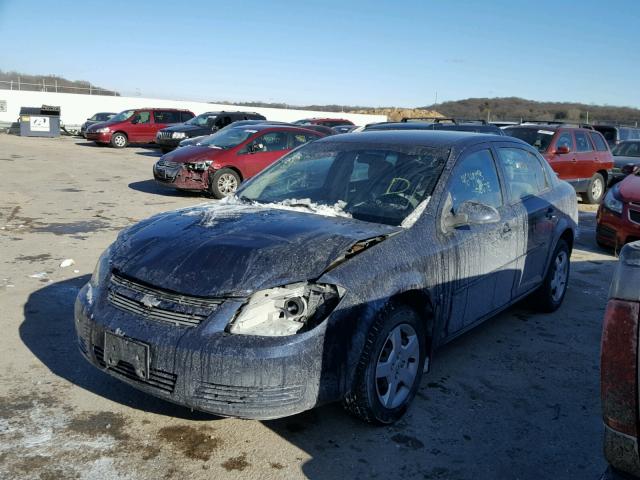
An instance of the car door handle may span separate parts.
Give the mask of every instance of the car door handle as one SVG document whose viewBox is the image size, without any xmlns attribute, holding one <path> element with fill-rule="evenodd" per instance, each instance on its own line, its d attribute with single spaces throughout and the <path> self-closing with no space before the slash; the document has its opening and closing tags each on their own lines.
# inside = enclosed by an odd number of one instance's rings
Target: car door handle
<svg viewBox="0 0 640 480">
<path fill-rule="evenodd" d="M 571 162 L 575 162 L 573 163 L 577 162 L 577 158 L 575 157 L 574 156 L 571 160 Z"/>
<path fill-rule="evenodd" d="M 553 207 L 549 207 L 546 211 L 545 213 L 545 217 L 548 219 L 556 219 L 555 210 Z"/>
</svg>

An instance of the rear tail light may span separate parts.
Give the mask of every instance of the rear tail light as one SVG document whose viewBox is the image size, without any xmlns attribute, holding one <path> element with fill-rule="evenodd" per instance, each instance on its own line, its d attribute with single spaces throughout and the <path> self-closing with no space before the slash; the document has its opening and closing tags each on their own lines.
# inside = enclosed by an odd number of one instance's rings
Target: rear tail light
<svg viewBox="0 0 640 480">
<path fill-rule="evenodd" d="M 601 349 L 601 397 L 604 421 L 607 426 L 619 432 L 636 437 L 638 433 L 638 326 L 640 315 L 640 241 L 625 246 L 620 253 L 620 257 L 612 282 L 603 325 Z"/>
</svg>

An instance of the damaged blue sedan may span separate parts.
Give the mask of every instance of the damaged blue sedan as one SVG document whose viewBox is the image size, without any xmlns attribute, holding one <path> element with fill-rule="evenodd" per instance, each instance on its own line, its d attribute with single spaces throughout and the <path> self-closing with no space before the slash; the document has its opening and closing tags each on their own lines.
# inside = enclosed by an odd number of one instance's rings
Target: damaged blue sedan
<svg viewBox="0 0 640 480">
<path fill-rule="evenodd" d="M 459 132 L 384 131 L 327 137 L 292 151 L 239 189 L 234 198 L 156 215 L 122 231 L 100 258 L 90 281 L 79 293 L 75 308 L 75 323 L 80 351 L 91 364 L 140 390 L 187 407 L 224 416 L 267 419 L 295 414 L 328 402 L 342 401 L 348 411 L 365 421 L 387 425 L 399 419 L 408 408 L 439 347 L 528 295 L 536 295 L 535 306 L 546 312 L 559 308 L 566 292 L 577 222 L 576 194 L 570 185 L 559 179 L 535 149 L 515 138 Z"/>
</svg>

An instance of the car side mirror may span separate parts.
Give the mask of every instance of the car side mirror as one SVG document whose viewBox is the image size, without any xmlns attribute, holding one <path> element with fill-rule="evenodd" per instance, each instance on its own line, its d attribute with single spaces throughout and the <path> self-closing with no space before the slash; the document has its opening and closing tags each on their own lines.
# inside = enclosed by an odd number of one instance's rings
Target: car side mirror
<svg viewBox="0 0 640 480">
<path fill-rule="evenodd" d="M 449 229 L 453 229 L 462 226 L 496 223 L 500 221 L 500 217 L 499 213 L 494 207 L 477 202 L 469 201 L 465 201 L 460 206 L 457 213 L 455 215 L 451 215 L 445 218 L 445 226 Z"/>
<path fill-rule="evenodd" d="M 255 153 L 260 152 L 264 149 L 264 145 L 262 143 L 258 143 L 256 144 L 251 144 L 248 149 L 249 153 Z"/>
<path fill-rule="evenodd" d="M 139 123 L 139 119 L 138 117 L 134 117 L 131 121 L 131 124 L 135 124 Z"/>
<path fill-rule="evenodd" d="M 562 145 L 558 147 L 557 148 L 555 152 L 557 154 L 566 154 L 570 153 L 571 149 L 566 145 Z"/>
<path fill-rule="evenodd" d="M 628 163 L 621 168 L 621 173 L 625 175 L 629 175 L 634 173 L 634 172 L 640 168 L 640 165 L 635 164 L 631 163 Z"/>
</svg>

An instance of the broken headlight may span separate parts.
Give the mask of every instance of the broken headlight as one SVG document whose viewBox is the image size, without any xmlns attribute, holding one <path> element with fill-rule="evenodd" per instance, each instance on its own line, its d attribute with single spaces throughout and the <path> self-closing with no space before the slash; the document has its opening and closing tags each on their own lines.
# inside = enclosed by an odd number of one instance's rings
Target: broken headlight
<svg viewBox="0 0 640 480">
<path fill-rule="evenodd" d="M 91 278 L 90 283 L 93 288 L 98 288 L 100 284 L 103 284 L 110 272 L 111 252 L 112 248 L 110 245 L 101 255 L 99 258 Z"/>
<path fill-rule="evenodd" d="M 603 202 L 603 206 L 609 210 L 621 216 L 623 209 L 623 203 L 619 197 L 619 184 L 616 184 L 606 195 Z"/>
<path fill-rule="evenodd" d="M 203 171 L 208 169 L 209 167 L 213 162 L 212 160 L 207 160 L 205 161 L 195 162 L 187 164 L 187 168 L 191 169 L 192 170 Z"/>
<path fill-rule="evenodd" d="M 334 285 L 302 282 L 260 291 L 252 295 L 229 326 L 228 331 L 234 334 L 265 336 L 287 336 L 311 329 L 320 323 L 336 306 L 344 293 L 343 289 Z"/>
</svg>

